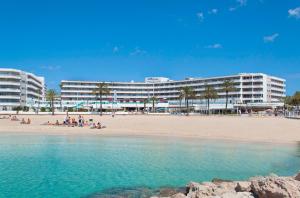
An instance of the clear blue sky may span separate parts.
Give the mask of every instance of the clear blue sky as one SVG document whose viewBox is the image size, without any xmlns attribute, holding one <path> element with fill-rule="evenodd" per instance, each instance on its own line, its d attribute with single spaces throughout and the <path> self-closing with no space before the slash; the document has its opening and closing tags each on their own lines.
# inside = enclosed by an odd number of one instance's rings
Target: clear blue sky
<svg viewBox="0 0 300 198">
<path fill-rule="evenodd" d="M 141 81 L 147 76 L 165 76 L 174 79 L 181 79 L 187 77 L 201 77 L 248 72 L 262 72 L 286 78 L 288 94 L 300 89 L 300 0 L 127 0 L 93 0 L 78 1 L 50 0 L 46 1 L 0 0 L 0 67 L 11 67 L 26 70 L 46 77 L 48 87 L 56 88 L 61 79 L 124 81 L 134 80 Z"/>
</svg>

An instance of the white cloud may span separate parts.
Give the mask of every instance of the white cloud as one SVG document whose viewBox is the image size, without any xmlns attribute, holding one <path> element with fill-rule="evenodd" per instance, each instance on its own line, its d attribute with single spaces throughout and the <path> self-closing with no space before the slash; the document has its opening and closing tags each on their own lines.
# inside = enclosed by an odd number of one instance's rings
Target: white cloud
<svg viewBox="0 0 300 198">
<path fill-rule="evenodd" d="M 289 9 L 288 11 L 289 17 L 293 17 L 299 19 L 300 19 L 300 7 L 298 7 L 294 9 Z"/>
<path fill-rule="evenodd" d="M 249 1 L 246 0 L 236 0 L 237 5 L 229 8 L 229 11 L 234 11 L 238 9 L 239 8 L 247 6 L 247 2 Z"/>
<path fill-rule="evenodd" d="M 217 14 L 218 13 L 218 9 L 215 8 L 209 11 L 208 10 L 208 14 Z"/>
<path fill-rule="evenodd" d="M 41 66 L 41 69 L 52 71 L 56 71 L 61 69 L 61 67 L 59 66 Z"/>
<path fill-rule="evenodd" d="M 237 4 L 238 2 L 241 7 L 242 7 L 247 5 L 247 0 L 237 0 Z"/>
<path fill-rule="evenodd" d="M 113 48 L 113 53 L 118 53 L 119 52 L 119 48 L 120 47 L 116 46 L 114 47 Z"/>
<path fill-rule="evenodd" d="M 220 44 L 218 43 L 217 43 L 215 44 L 214 44 L 206 46 L 206 48 L 213 49 L 219 49 L 224 47 Z"/>
<path fill-rule="evenodd" d="M 264 36 L 263 39 L 265 43 L 270 43 L 274 42 L 279 35 L 278 33 L 275 33 L 269 36 Z"/>
<path fill-rule="evenodd" d="M 201 22 L 204 20 L 204 13 L 203 12 L 199 12 L 196 14 L 198 18 Z"/>
<path fill-rule="evenodd" d="M 129 54 L 132 56 L 140 55 L 144 55 L 147 54 L 147 51 L 143 50 L 138 47 L 137 47 Z"/>
</svg>

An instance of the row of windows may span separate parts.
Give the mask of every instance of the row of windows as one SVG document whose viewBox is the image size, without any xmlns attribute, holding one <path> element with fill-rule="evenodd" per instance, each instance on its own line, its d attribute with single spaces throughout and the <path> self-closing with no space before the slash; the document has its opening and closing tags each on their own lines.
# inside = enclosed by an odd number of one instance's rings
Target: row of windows
<svg viewBox="0 0 300 198">
<path fill-rule="evenodd" d="M 15 76 L 20 76 L 20 73 L 19 72 L 5 71 L 0 71 L 0 75 L 4 75 Z"/>
<path fill-rule="evenodd" d="M 20 87 L 21 86 L 15 85 L 0 85 L 0 89 L 19 89 Z"/>
<path fill-rule="evenodd" d="M 176 86 L 199 83 L 202 84 L 206 84 L 217 82 L 219 81 L 221 83 L 225 81 L 226 80 L 240 80 L 240 77 L 234 77 L 232 78 L 219 78 L 203 80 L 203 79 L 194 80 L 180 81 L 175 81 L 160 83 L 126 83 L 104 82 L 109 86 L 129 87 L 151 87 L 156 86 L 154 87 L 167 86 Z M 86 82 L 62 82 L 63 85 L 78 86 L 97 86 L 98 83 L 90 82 L 92 83 Z"/>
<path fill-rule="evenodd" d="M 0 99 L 0 103 L 18 103 L 21 101 L 18 99 Z"/>
<path fill-rule="evenodd" d="M 20 83 L 20 80 L 18 79 L 2 78 L 1 78 L 0 82 L 4 81 L 2 82 L 7 82 L 10 83 L 8 82 L 16 83 Z"/>
<path fill-rule="evenodd" d="M 271 79 L 271 82 L 274 82 L 280 84 L 284 84 L 284 82 L 279 80 L 273 79 Z"/>
<path fill-rule="evenodd" d="M 243 80 L 247 80 L 254 79 L 254 80 L 263 79 L 263 76 L 245 76 L 244 75 Z"/>
<path fill-rule="evenodd" d="M 0 92 L 0 96 L 20 96 L 20 93 L 10 92 Z"/>
</svg>

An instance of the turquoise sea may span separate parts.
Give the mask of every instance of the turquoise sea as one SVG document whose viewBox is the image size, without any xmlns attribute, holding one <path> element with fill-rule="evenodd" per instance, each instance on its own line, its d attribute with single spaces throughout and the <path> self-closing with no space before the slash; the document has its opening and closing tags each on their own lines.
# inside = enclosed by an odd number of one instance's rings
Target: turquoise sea
<svg viewBox="0 0 300 198">
<path fill-rule="evenodd" d="M 20 135 L 0 134 L 0 197 L 56 197 L 92 197 L 103 192 L 115 193 L 114 189 L 133 189 L 143 187 L 154 189 L 164 186 L 180 187 L 185 185 L 190 181 L 207 181 L 216 178 L 240 180 L 257 175 L 266 175 L 272 173 L 280 175 L 293 175 L 300 169 L 300 145 L 295 145 L 252 143 L 245 143 L 188 139 L 170 138 L 116 137 L 92 136 Z"/>
</svg>

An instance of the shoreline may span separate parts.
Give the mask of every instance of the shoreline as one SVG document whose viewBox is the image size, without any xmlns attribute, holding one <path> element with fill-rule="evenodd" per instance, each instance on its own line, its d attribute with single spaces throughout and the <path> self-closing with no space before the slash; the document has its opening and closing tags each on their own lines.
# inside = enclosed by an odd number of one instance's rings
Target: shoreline
<svg viewBox="0 0 300 198">
<path fill-rule="evenodd" d="M 2 135 L 9 136 L 16 136 L 20 135 L 29 136 L 52 136 L 79 137 L 83 136 L 87 137 L 91 136 L 90 137 L 94 136 L 106 138 L 142 138 L 159 140 L 163 140 L 163 141 L 172 139 L 173 140 L 192 141 L 213 142 L 220 142 L 230 144 L 228 143 L 239 144 L 237 143 L 245 144 L 249 144 L 272 145 L 280 145 L 293 146 L 297 145 L 300 141 L 275 141 L 257 140 L 235 139 L 226 138 L 218 137 L 211 137 L 189 136 L 185 136 L 181 135 L 175 136 L 156 134 L 145 134 L 141 135 L 135 134 L 114 134 L 92 133 L 80 133 L 52 132 L 41 133 L 39 132 L 30 132 L 26 131 L 22 132 L 11 131 L 9 132 L 0 132 L 0 139 Z"/>
</svg>

